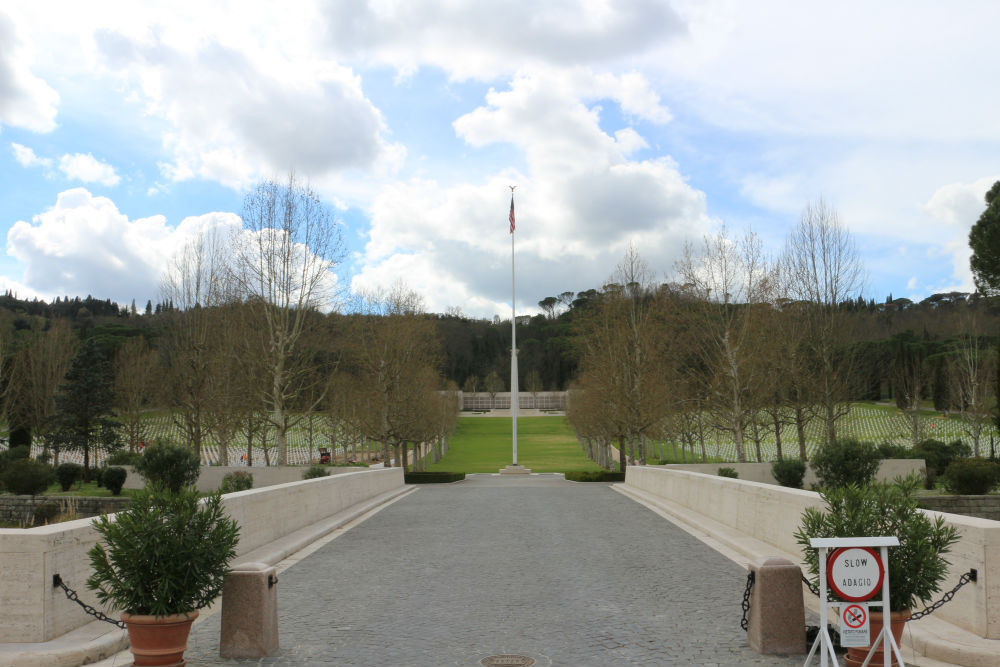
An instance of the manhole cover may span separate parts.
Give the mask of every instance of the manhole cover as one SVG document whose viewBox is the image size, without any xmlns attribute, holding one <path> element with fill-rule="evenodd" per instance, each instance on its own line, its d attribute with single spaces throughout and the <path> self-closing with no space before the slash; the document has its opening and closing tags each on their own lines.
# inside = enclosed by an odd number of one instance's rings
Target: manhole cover
<svg viewBox="0 0 1000 667">
<path fill-rule="evenodd" d="M 503 666 L 526 667 L 534 666 L 536 661 L 530 657 L 521 655 L 506 654 L 484 657 L 479 663 L 485 667 L 499 667 Z"/>
</svg>

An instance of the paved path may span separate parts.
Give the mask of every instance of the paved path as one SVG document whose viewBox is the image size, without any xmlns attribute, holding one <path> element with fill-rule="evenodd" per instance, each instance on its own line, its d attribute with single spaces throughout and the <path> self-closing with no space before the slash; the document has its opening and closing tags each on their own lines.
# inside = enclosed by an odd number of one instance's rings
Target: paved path
<svg viewBox="0 0 1000 667">
<path fill-rule="evenodd" d="M 222 660 L 218 655 L 220 613 L 194 628 L 186 657 L 189 665 L 239 665 L 476 666 L 486 655 L 515 654 L 533 657 L 539 666 L 696 665 L 703 666 L 802 665 L 804 656 L 759 656 L 750 649 L 738 622 L 746 571 L 662 518 L 603 484 L 575 484 L 554 476 L 534 475 L 526 478 L 481 475 L 456 484 L 425 485 L 324 546 L 281 574 L 279 584 L 279 653 L 259 661 Z"/>
</svg>

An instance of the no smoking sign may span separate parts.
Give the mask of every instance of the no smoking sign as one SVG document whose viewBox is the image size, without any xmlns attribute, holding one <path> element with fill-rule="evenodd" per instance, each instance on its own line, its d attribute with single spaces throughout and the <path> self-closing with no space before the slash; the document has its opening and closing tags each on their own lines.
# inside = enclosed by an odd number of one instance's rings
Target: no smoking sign
<svg viewBox="0 0 1000 667">
<path fill-rule="evenodd" d="M 866 647 L 870 645 L 870 628 L 868 608 L 867 603 L 852 603 L 841 606 L 841 623 L 840 634 L 842 647 Z"/>
</svg>

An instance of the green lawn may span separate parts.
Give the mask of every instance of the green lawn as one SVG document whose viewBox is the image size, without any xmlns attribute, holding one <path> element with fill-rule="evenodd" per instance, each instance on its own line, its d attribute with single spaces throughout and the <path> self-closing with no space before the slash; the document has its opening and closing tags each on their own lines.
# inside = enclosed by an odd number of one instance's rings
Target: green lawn
<svg viewBox="0 0 1000 667">
<path fill-rule="evenodd" d="M 458 420 L 456 432 L 450 440 L 450 449 L 438 464 L 428 465 L 428 470 L 473 473 L 495 473 L 512 462 L 512 419 L 507 417 L 463 417 Z M 536 472 L 559 472 L 603 469 L 585 456 L 565 417 L 525 417 L 518 419 L 518 463 Z"/>
</svg>

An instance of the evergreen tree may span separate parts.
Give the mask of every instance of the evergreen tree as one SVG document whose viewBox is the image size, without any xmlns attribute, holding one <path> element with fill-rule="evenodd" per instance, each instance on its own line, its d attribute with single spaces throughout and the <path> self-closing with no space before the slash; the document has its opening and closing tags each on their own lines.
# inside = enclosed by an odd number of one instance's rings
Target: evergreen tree
<svg viewBox="0 0 1000 667">
<path fill-rule="evenodd" d="M 997 181 L 985 195 L 987 207 L 970 231 L 969 242 L 972 252 L 970 264 L 977 288 L 984 294 L 1000 294 L 1000 181 Z"/>
<path fill-rule="evenodd" d="M 56 412 L 53 417 L 53 428 L 52 439 L 54 446 L 68 450 L 82 450 L 84 455 L 84 481 L 90 481 L 90 453 L 101 448 L 112 450 L 119 446 L 118 423 L 113 419 L 114 377 L 110 360 L 94 339 L 86 341 L 72 361 L 64 381 L 55 397 Z"/>
</svg>

